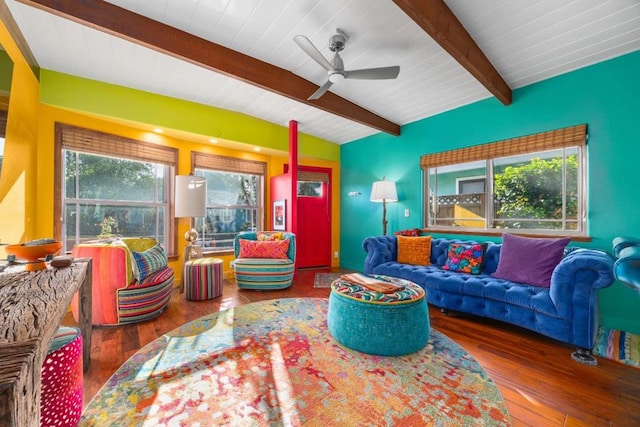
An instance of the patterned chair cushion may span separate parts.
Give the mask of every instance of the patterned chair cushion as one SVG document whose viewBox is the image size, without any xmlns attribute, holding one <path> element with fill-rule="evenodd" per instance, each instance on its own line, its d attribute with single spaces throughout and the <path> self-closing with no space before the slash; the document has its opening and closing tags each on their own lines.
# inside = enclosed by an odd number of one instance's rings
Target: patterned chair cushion
<svg viewBox="0 0 640 427">
<path fill-rule="evenodd" d="M 137 272 L 136 279 L 140 282 L 144 281 L 149 275 L 162 269 L 168 265 L 168 260 L 163 248 L 158 243 L 155 246 L 142 252 L 131 251 L 137 265 Z"/>
</svg>

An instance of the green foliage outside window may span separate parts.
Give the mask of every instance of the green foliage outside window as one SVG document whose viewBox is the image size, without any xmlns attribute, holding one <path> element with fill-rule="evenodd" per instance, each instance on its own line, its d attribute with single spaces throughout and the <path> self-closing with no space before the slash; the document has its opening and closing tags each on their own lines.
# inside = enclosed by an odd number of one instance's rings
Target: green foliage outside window
<svg viewBox="0 0 640 427">
<path fill-rule="evenodd" d="M 500 219 L 563 219 L 563 186 L 562 175 L 563 161 L 561 157 L 556 157 L 551 159 L 543 160 L 537 157 L 527 163 L 515 166 L 508 166 L 500 173 L 496 173 L 494 179 L 494 196 L 496 212 L 497 225 L 505 228 L 540 228 L 542 223 L 531 221 L 508 222 L 508 227 L 505 226 L 505 221 L 501 225 Z M 576 155 L 566 157 L 566 201 L 566 218 L 576 220 L 578 212 L 578 172 L 578 159 Z M 544 228 L 560 228 L 560 222 L 548 222 Z"/>
</svg>

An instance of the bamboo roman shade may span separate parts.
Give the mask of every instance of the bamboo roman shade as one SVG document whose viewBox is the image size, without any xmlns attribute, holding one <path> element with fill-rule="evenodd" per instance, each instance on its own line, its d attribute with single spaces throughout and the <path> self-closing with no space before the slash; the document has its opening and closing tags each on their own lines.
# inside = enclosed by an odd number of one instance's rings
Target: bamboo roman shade
<svg viewBox="0 0 640 427">
<path fill-rule="evenodd" d="M 262 162 L 217 155 L 194 152 L 192 155 L 192 169 L 199 168 L 214 170 L 222 170 L 230 172 L 254 174 L 257 175 L 266 175 L 266 163 Z"/>
<path fill-rule="evenodd" d="M 423 169 L 497 158 L 574 146 L 582 146 L 586 144 L 586 123 L 575 126 L 519 137 L 499 141 L 491 143 L 431 154 L 423 155 L 420 162 Z"/>
<path fill-rule="evenodd" d="M 298 178 L 297 176 L 298 181 L 313 182 L 318 182 L 329 183 L 329 174 L 324 172 L 307 171 L 303 170 L 298 170 Z"/>
<path fill-rule="evenodd" d="M 61 143 L 62 149 L 107 156 L 163 164 L 173 166 L 177 164 L 178 151 L 174 148 L 144 142 L 97 131 L 86 129 L 64 124 L 56 123 L 56 128 L 57 138 Z"/>
</svg>

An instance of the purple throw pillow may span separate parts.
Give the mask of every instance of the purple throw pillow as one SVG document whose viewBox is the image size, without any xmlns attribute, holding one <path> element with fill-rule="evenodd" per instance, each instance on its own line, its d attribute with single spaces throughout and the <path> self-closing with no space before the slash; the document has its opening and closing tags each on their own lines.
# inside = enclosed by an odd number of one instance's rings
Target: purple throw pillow
<svg viewBox="0 0 640 427">
<path fill-rule="evenodd" d="M 495 272 L 490 275 L 493 277 L 541 287 L 550 287 L 551 277 L 554 269 L 562 259 L 565 248 L 571 239 L 567 237 L 559 239 L 537 238 L 528 238 L 505 233 L 503 237 L 498 266 Z"/>
</svg>

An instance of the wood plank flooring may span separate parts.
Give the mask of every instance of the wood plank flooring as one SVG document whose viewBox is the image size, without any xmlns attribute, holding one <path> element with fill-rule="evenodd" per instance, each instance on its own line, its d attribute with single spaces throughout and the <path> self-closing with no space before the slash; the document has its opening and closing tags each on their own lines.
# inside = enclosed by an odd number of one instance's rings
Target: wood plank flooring
<svg viewBox="0 0 640 427">
<path fill-rule="evenodd" d="M 431 326 L 455 341 L 475 357 L 497 384 L 505 399 L 514 426 L 640 426 L 640 370 L 600 358 L 597 366 L 587 366 L 574 362 L 570 357 L 573 348 L 538 334 L 503 323 L 482 318 L 458 314 L 445 316 L 435 307 L 430 307 Z M 233 280 L 225 279 L 223 296 L 210 301 L 190 302 L 176 290 L 165 312 L 156 319 L 135 325 L 94 328 L 92 340 L 91 365 L 84 378 L 84 402 L 85 406 L 120 365 L 140 348 L 165 333 L 187 322 L 221 309 L 269 299 L 297 297 L 328 297 L 329 289 L 313 289 L 314 270 L 298 272 L 292 288 L 278 291 L 238 290 Z M 65 318 L 64 324 L 75 325 L 69 313 Z"/>
</svg>

